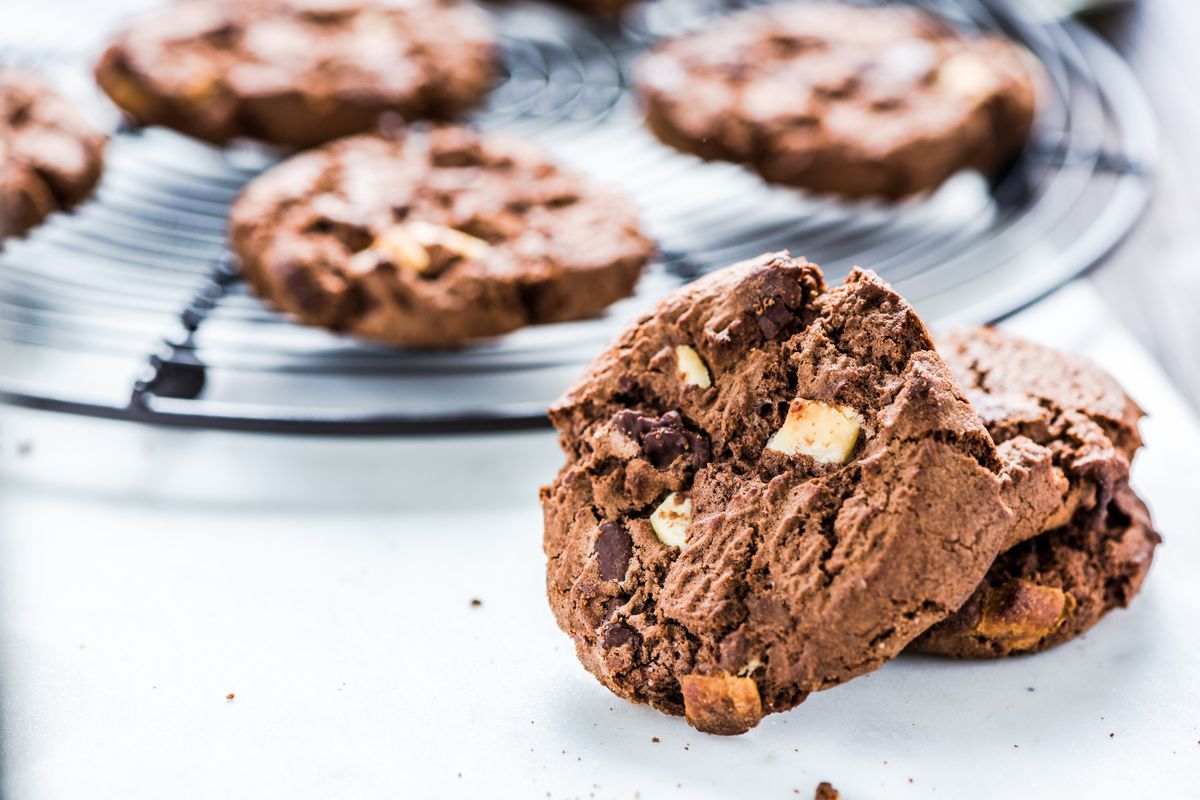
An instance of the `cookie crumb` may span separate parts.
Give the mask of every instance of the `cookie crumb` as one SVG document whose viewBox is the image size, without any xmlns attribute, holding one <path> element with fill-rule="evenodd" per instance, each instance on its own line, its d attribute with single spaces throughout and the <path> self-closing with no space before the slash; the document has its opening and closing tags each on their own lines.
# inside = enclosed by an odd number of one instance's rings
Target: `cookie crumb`
<svg viewBox="0 0 1200 800">
<path fill-rule="evenodd" d="M 651 742 L 654 743 L 660 743 L 660 740 L 661 741 L 659 737 L 655 736 L 656 737 L 651 737 Z"/>
<path fill-rule="evenodd" d="M 823 781 L 817 786 L 814 800 L 840 800 L 840 794 L 828 781 Z"/>
<path fill-rule="evenodd" d="M 482 600 L 478 598 L 472 598 L 470 601 L 470 607 L 481 607 L 483 604 Z"/>
<path fill-rule="evenodd" d="M 233 701 L 235 698 L 235 694 L 231 692 L 226 695 L 225 698 L 228 701 Z"/>
<path fill-rule="evenodd" d="M 1109 735 L 1110 738 L 1114 738 L 1115 736 L 1115 732 L 1110 732 Z"/>
</svg>

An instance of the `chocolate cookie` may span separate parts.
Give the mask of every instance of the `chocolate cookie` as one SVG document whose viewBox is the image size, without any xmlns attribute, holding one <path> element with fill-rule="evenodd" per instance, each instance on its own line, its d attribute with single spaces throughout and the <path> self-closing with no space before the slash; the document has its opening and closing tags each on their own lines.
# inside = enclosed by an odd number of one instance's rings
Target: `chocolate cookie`
<svg viewBox="0 0 1200 800">
<path fill-rule="evenodd" d="M 953 382 L 920 320 L 906 302 L 871 272 L 854 271 L 842 286 L 827 291 L 817 266 L 776 253 L 722 270 L 676 292 L 620 336 L 550 411 L 568 460 L 553 484 L 542 489 L 549 601 L 560 627 L 573 638 L 580 661 L 612 692 L 686 718 L 703 732 L 743 733 L 765 713 L 787 710 L 815 691 L 871 671 L 966 600 L 1004 544 L 1012 517 L 1000 498 L 999 461 L 987 431 Z"/>
<path fill-rule="evenodd" d="M 1043 534 L 1012 549 L 1000 556 L 966 604 L 948 619 L 930 629 L 910 646 L 910 650 L 960 658 L 988 658 L 1043 651 L 1086 632 L 1113 608 L 1125 608 L 1140 589 L 1161 539 L 1152 526 L 1148 510 L 1127 484 L 1121 484 L 1112 496 L 1100 521 L 1084 516 L 1057 530 Z"/>
<path fill-rule="evenodd" d="M 983 328 L 944 336 L 938 343 L 939 351 L 996 442 L 1005 468 L 1005 496 L 1016 517 L 1009 544 L 1015 544 L 1037 533 L 1063 526 L 1078 514 L 1090 514 L 1094 521 L 1102 516 L 1118 486 L 1127 481 L 1133 455 L 1142 444 L 1137 425 L 1143 413 L 1110 375 L 1089 361 L 1007 335 L 995 329 Z"/>
<path fill-rule="evenodd" d="M 645 105 L 649 127 L 668 145 L 698 156 L 747 164 L 771 182 L 853 197 L 899 198 L 935 188 L 960 169 L 971 168 L 992 174 L 1015 158 L 1030 134 L 1036 110 L 1036 85 L 1043 79 L 1040 65 L 1021 47 L 993 36 L 964 35 L 926 13 L 907 7 L 862 7 L 802 3 L 741 12 L 660 45 L 637 66 L 636 83 Z"/>
<path fill-rule="evenodd" d="M 164 125 L 218 145 L 242 136 L 288 146 L 307 147 L 372 129 L 382 113 L 395 112 L 408 119 L 449 117 L 476 104 L 490 87 L 495 67 L 495 40 L 487 19 L 478 9 L 459 0 L 409 0 L 400 4 L 383 0 L 183 0 L 141 19 L 118 36 L 96 65 L 96 79 L 114 101 L 140 123 Z"/>
<path fill-rule="evenodd" d="M 1020 542 L 1042 531 L 1048 531 L 1003 553 L 965 607 L 932 629 L 911 646 L 914 650 L 958 657 L 994 657 L 1046 649 L 1085 632 L 1111 609 L 1126 606 L 1141 586 L 1159 540 L 1145 507 L 1128 486 L 1130 463 L 1141 442 L 1137 427 L 1142 412 L 1109 375 L 1092 363 L 987 328 L 947 336 L 939 342 L 939 350 L 995 439 L 1005 467 L 1005 497 L 1016 517 L 1010 543 Z"/>
<path fill-rule="evenodd" d="M 306 323 L 395 344 L 427 347 L 460 344 L 533 324 L 573 320 L 596 315 L 613 302 L 630 294 L 654 247 L 640 232 L 630 203 L 623 196 L 595 187 L 550 163 L 536 147 L 516 140 L 451 126 L 384 136 L 353 137 L 294 157 L 254 180 L 235 204 L 231 218 L 231 240 L 246 279 L 261 296 Z"/>
<path fill-rule="evenodd" d="M 26 232 L 55 211 L 69 209 L 90 195 L 101 175 L 106 138 L 68 101 L 33 76 L 10 69 L 0 69 L 0 238 Z"/>
</svg>

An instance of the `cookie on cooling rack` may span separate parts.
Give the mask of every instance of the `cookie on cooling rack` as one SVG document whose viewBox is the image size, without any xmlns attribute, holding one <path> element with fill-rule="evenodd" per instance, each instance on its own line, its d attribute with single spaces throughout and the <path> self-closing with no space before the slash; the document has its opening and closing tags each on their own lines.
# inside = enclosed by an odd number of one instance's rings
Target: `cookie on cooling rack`
<svg viewBox="0 0 1200 800">
<path fill-rule="evenodd" d="M 69 209 L 83 200 L 92 192 L 101 175 L 106 137 L 70 103 L 35 77 L 16 70 L 0 68 L 0 238 L 24 233 L 55 211 Z"/>
<path fill-rule="evenodd" d="M 555 166 L 532 144 L 455 125 L 375 136 L 351 137 L 293 157 L 253 181 L 233 206 L 230 238 L 247 280 L 259 294 L 303 322 L 393 344 L 423 347 L 450 346 L 532 325 L 594 317 L 614 301 L 630 295 L 654 248 L 640 230 L 629 200 Z"/>
<path fill-rule="evenodd" d="M 663 43 L 637 65 L 635 80 L 652 130 L 666 144 L 704 158 L 745 163 L 771 182 L 855 198 L 899 198 L 933 189 L 959 170 L 970 167 L 990 174 L 1010 163 L 1029 137 L 1036 110 L 1036 86 L 1043 80 L 1041 67 L 1025 49 L 997 37 L 959 33 L 934 17 L 913 8 L 851 6 L 802 3 L 739 12 L 698 31 Z"/>
<path fill-rule="evenodd" d="M 491 84 L 495 70 L 496 40 L 485 14 L 462 0 L 409 0 L 401 4 L 382 0 L 185 0 L 152 13 L 122 32 L 103 54 L 94 71 L 100 85 L 114 101 L 139 123 L 164 125 L 218 145 L 242 136 L 286 146 L 306 147 L 372 129 L 382 113 L 395 112 L 407 119 L 450 117 L 478 103 Z"/>
<path fill-rule="evenodd" d="M 920 638 L 913 649 L 959 657 L 988 657 L 1043 650 L 1086 631 L 1112 608 L 1126 606 L 1139 589 L 1158 541 L 1144 505 L 1127 486 L 1131 462 L 1141 443 L 1137 425 L 1143 413 L 1114 380 L 1093 363 L 986 328 L 949 335 L 939 341 L 939 350 L 995 440 L 1005 469 L 1005 497 L 1016 517 L 1010 544 L 1048 530 L 1002 554 L 964 609 Z"/>
<path fill-rule="evenodd" d="M 568 459 L 553 484 L 542 489 L 548 598 L 559 625 L 575 642 L 578 658 L 605 686 L 622 696 L 686 718 L 699 730 L 730 735 L 752 727 L 763 713 L 786 710 L 816 691 L 875 669 L 965 602 L 1004 545 L 1012 519 L 1001 498 L 1000 463 L 987 430 L 959 390 L 912 307 L 871 272 L 856 271 L 840 286 L 827 291 L 817 266 L 777 253 L 725 269 L 676 292 L 620 336 L 550 411 Z"/>
</svg>

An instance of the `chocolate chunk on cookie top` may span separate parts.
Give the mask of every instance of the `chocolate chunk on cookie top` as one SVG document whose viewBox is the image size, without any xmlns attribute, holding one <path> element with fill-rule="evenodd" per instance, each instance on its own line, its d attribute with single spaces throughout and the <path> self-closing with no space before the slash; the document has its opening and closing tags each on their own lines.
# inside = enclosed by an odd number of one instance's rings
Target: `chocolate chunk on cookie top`
<svg viewBox="0 0 1200 800">
<path fill-rule="evenodd" d="M 106 137 L 63 97 L 31 75 L 12 69 L 0 68 L 0 238 L 26 232 L 55 211 L 69 209 L 87 197 L 100 180 Z"/>
<path fill-rule="evenodd" d="M 394 344 L 424 347 L 459 345 L 474 339 L 506 333 L 529 324 L 573 320 L 596 315 L 613 302 L 630 294 L 654 247 L 640 231 L 630 202 L 624 196 L 594 186 L 549 162 L 537 147 L 511 138 L 449 126 L 382 136 L 352 137 L 294 157 L 254 180 L 235 204 L 231 218 L 231 241 L 249 283 L 261 296 L 306 323 Z"/>
<path fill-rule="evenodd" d="M 307 147 L 371 129 L 383 112 L 395 112 L 408 119 L 449 117 L 478 103 L 491 84 L 495 68 L 495 39 L 485 14 L 460 0 L 182 0 L 138 20 L 115 39 L 96 65 L 96 79 L 113 100 L 139 123 L 163 125 L 216 144 L 243 136 L 288 146 Z"/>
<path fill-rule="evenodd" d="M 741 12 L 660 45 L 637 66 L 636 81 L 652 131 L 668 145 L 700 157 L 747 164 L 771 182 L 853 197 L 899 198 L 932 189 L 963 168 L 994 172 L 1016 157 L 1032 130 L 1043 70 L 1023 48 L 996 37 L 963 34 L 918 9 L 802 3 Z"/>
<path fill-rule="evenodd" d="M 543 494 L 548 598 L 559 625 L 574 639 L 579 659 L 602 683 L 621 696 L 681 715 L 704 732 L 743 733 L 766 714 L 793 707 L 808 694 L 876 668 L 965 601 L 998 553 L 1012 520 L 1000 497 L 999 460 L 988 433 L 952 380 L 920 320 L 904 300 L 871 272 L 856 271 L 839 287 L 827 291 L 817 266 L 778 253 L 730 267 L 677 291 L 619 337 L 550 411 L 568 462 Z"/>
</svg>

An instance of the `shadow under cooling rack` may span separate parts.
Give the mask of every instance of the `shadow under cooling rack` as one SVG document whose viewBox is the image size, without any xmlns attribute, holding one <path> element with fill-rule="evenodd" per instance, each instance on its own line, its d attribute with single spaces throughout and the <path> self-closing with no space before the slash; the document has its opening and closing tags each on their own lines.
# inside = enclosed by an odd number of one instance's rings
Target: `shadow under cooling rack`
<svg viewBox="0 0 1200 800">
<path fill-rule="evenodd" d="M 365 344 L 295 325 L 248 294 L 224 248 L 227 207 L 247 180 L 276 161 L 280 154 L 249 144 L 218 150 L 158 128 L 115 134 L 105 176 L 95 197 L 70 215 L 60 215 L 0 253 L 0 400 L 15 405 L 175 426 L 317 434 L 369 435 L 468 432 L 543 427 L 546 407 L 621 328 L 670 289 L 706 271 L 768 250 L 789 249 L 820 264 L 834 282 L 855 265 L 871 266 L 889 280 L 936 326 L 990 321 L 1026 305 L 1096 262 L 1134 225 L 1148 197 L 1155 138 L 1150 110 L 1126 66 L 1097 38 L 1077 24 L 1026 23 L 996 3 L 925 3 L 969 26 L 1001 30 L 1033 49 L 1053 76 L 1053 90 L 1030 148 L 1013 170 L 990 185 L 975 174 L 959 174 L 932 196 L 897 206 L 851 204 L 772 187 L 733 164 L 706 163 L 663 147 L 644 130 L 625 79 L 631 60 L 658 36 L 716 12 L 696 2 L 656 0 L 637 9 L 625 27 L 599 26 L 553 8 L 521 3 L 495 13 L 504 38 L 505 76 L 475 120 L 482 127 L 536 138 L 566 165 L 628 192 L 663 253 L 631 297 L 596 320 L 530 328 L 456 352 L 410 352 Z M 63 67 L 61 52 L 44 57 Z M 17 54 L 37 62 L 37 49 Z M 87 69 L 85 53 L 74 66 Z"/>
</svg>

